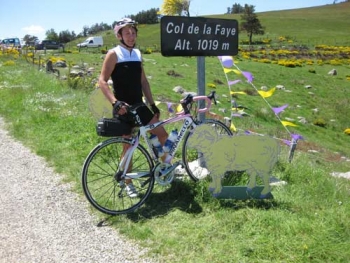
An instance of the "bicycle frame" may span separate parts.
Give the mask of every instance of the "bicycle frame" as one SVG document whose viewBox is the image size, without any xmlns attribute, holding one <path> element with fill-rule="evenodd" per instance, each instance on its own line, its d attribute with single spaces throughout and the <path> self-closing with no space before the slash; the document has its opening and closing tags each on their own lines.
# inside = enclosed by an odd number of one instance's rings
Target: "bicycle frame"
<svg viewBox="0 0 350 263">
<path fill-rule="evenodd" d="M 119 167 L 124 168 L 122 177 L 130 179 L 140 178 L 146 174 L 136 174 L 138 175 L 128 174 L 126 177 L 127 169 L 124 169 L 125 167 L 129 167 L 134 150 L 136 149 L 140 141 L 140 137 L 142 137 L 146 143 L 148 152 L 151 153 L 152 159 L 158 164 L 159 160 L 154 150 L 151 142 L 147 135 L 148 135 L 148 132 L 158 127 L 183 120 L 184 122 L 172 147 L 166 156 L 165 163 L 170 163 L 178 149 L 180 143 L 188 131 L 196 126 L 195 120 L 194 120 L 192 115 L 187 108 L 187 104 L 183 104 L 183 111 L 177 114 L 177 116 L 161 121 L 151 124 L 140 127 L 137 135 L 131 138 L 131 143 L 132 147 L 128 148 L 120 163 Z M 203 113 L 209 111 L 211 104 L 211 100 L 206 96 L 195 96 L 192 101 L 204 100 L 207 102 L 207 106 L 204 108 L 198 110 L 198 113 Z"/>
<path fill-rule="evenodd" d="M 192 145 L 196 138 L 191 135 L 196 132 L 196 127 L 204 125 L 206 127 L 213 126 L 214 131 L 218 134 L 232 134 L 228 127 L 220 121 L 209 119 L 198 120 L 196 115 L 209 111 L 212 99 L 215 104 L 215 90 L 208 96 L 194 96 L 190 94 L 180 101 L 183 110 L 165 120 L 139 127 L 128 136 L 107 139 L 94 147 L 85 160 L 82 172 L 82 184 L 84 193 L 91 205 L 101 212 L 111 215 L 118 215 L 132 212 L 144 204 L 153 191 L 162 192 L 164 186 L 170 185 L 176 177 L 175 169 L 181 164 L 191 178 L 194 182 L 202 179 L 202 170 L 207 174 L 203 155 Z M 149 136 L 155 129 L 173 123 L 173 124 L 164 128 L 168 129 L 175 125 L 178 130 L 178 135 L 172 137 L 173 144 L 165 156 L 160 157 Z M 136 193 L 129 193 L 132 186 L 136 189 Z M 197 102 L 204 99 L 207 103 Z M 140 143 L 143 138 L 144 142 Z"/>
</svg>

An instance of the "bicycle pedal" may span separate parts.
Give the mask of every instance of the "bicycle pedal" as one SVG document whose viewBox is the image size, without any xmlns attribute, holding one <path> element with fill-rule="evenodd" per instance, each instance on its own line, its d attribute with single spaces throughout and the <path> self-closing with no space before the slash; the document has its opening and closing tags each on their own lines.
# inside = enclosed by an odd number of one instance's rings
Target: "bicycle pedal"
<svg viewBox="0 0 350 263">
<path fill-rule="evenodd" d="M 181 161 L 176 161 L 178 162 L 175 162 L 172 166 L 167 169 L 162 170 L 161 168 L 160 173 L 160 177 L 168 175 L 170 173 L 176 169 L 176 167 L 180 165 L 181 163 Z"/>
</svg>

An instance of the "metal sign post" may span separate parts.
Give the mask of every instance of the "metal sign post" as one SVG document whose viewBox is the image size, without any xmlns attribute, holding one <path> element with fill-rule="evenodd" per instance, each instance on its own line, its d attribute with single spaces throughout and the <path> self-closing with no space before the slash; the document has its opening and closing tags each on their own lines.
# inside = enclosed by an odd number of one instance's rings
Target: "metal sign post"
<svg viewBox="0 0 350 263">
<path fill-rule="evenodd" d="M 197 94 L 200 95 L 205 95 L 205 58 L 206 57 L 200 56 L 198 57 L 197 58 Z M 198 118 L 200 121 L 204 121 L 205 117 L 205 113 L 200 113 L 198 114 Z M 202 100 L 201 100 L 197 103 L 199 103 L 199 109 L 201 109 L 205 107 L 205 102 Z"/>
</svg>

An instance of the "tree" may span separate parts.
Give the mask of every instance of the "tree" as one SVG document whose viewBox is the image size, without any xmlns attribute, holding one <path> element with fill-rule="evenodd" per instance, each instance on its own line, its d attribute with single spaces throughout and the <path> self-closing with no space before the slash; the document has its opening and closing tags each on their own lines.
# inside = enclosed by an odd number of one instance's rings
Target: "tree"
<svg viewBox="0 0 350 263">
<path fill-rule="evenodd" d="M 23 42 L 24 40 L 26 44 L 29 45 L 34 45 L 34 44 L 38 39 L 38 37 L 27 34 L 23 37 Z"/>
<path fill-rule="evenodd" d="M 249 5 L 245 4 L 244 11 L 241 17 L 242 22 L 240 27 L 242 31 L 246 31 L 248 35 L 249 39 L 249 45 L 253 44 L 252 43 L 252 38 L 253 34 L 262 35 L 264 34 L 264 29 L 261 24 L 255 13 L 255 9 L 253 5 Z"/>
<path fill-rule="evenodd" d="M 157 8 L 153 8 L 151 9 L 146 11 L 142 11 L 138 13 L 135 15 L 130 15 L 126 16 L 129 17 L 134 20 L 138 22 L 138 24 L 155 24 L 159 22 L 158 15 L 159 9 Z M 116 23 L 116 21 L 112 24 L 114 28 L 114 26 Z"/>
<path fill-rule="evenodd" d="M 83 28 L 82 35 L 84 37 L 86 37 L 87 36 L 89 31 L 89 27 L 85 25 Z"/>
<path fill-rule="evenodd" d="M 186 14 L 187 16 L 191 16 L 190 15 L 189 9 L 191 0 L 164 0 L 163 5 L 162 3 L 161 13 L 164 15 L 177 15 L 182 16 L 180 15 Z"/>
<path fill-rule="evenodd" d="M 239 14 L 244 12 L 244 7 L 237 3 L 236 3 L 232 6 L 231 10 L 231 14 Z"/>
<path fill-rule="evenodd" d="M 75 31 L 69 32 L 69 30 L 64 30 L 66 31 L 61 31 L 59 34 L 59 42 L 63 43 L 67 43 L 75 39 L 76 36 L 74 32 Z"/>
<path fill-rule="evenodd" d="M 46 33 L 46 39 L 49 40 L 58 41 L 59 39 L 58 35 L 55 31 L 54 29 L 49 29 L 51 30 L 47 30 Z"/>
</svg>

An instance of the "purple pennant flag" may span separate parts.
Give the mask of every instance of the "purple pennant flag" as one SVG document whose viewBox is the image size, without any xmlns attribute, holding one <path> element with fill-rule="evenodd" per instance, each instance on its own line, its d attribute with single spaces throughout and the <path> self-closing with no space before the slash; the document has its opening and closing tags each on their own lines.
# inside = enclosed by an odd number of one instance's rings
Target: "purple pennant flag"
<svg viewBox="0 0 350 263">
<path fill-rule="evenodd" d="M 172 108 L 172 103 L 167 102 L 169 103 L 167 103 L 168 112 L 173 113 L 174 111 Z"/>
<path fill-rule="evenodd" d="M 304 140 L 303 136 L 302 136 L 298 134 L 293 134 L 291 135 L 294 140 Z"/>
<path fill-rule="evenodd" d="M 238 79 L 239 80 L 228 81 L 228 85 L 230 86 L 238 83 L 242 81 Z"/>
<path fill-rule="evenodd" d="M 290 146 L 291 142 L 288 140 L 283 140 L 284 143 L 288 146 Z"/>
<path fill-rule="evenodd" d="M 242 71 L 243 76 L 247 79 L 250 84 L 252 82 L 254 78 L 252 74 L 250 72 Z"/>
<path fill-rule="evenodd" d="M 284 109 L 288 107 L 288 104 L 287 104 L 285 105 L 284 105 L 280 107 L 274 107 L 276 108 L 273 107 L 272 109 L 277 116 L 280 112 L 284 111 Z"/>
</svg>

